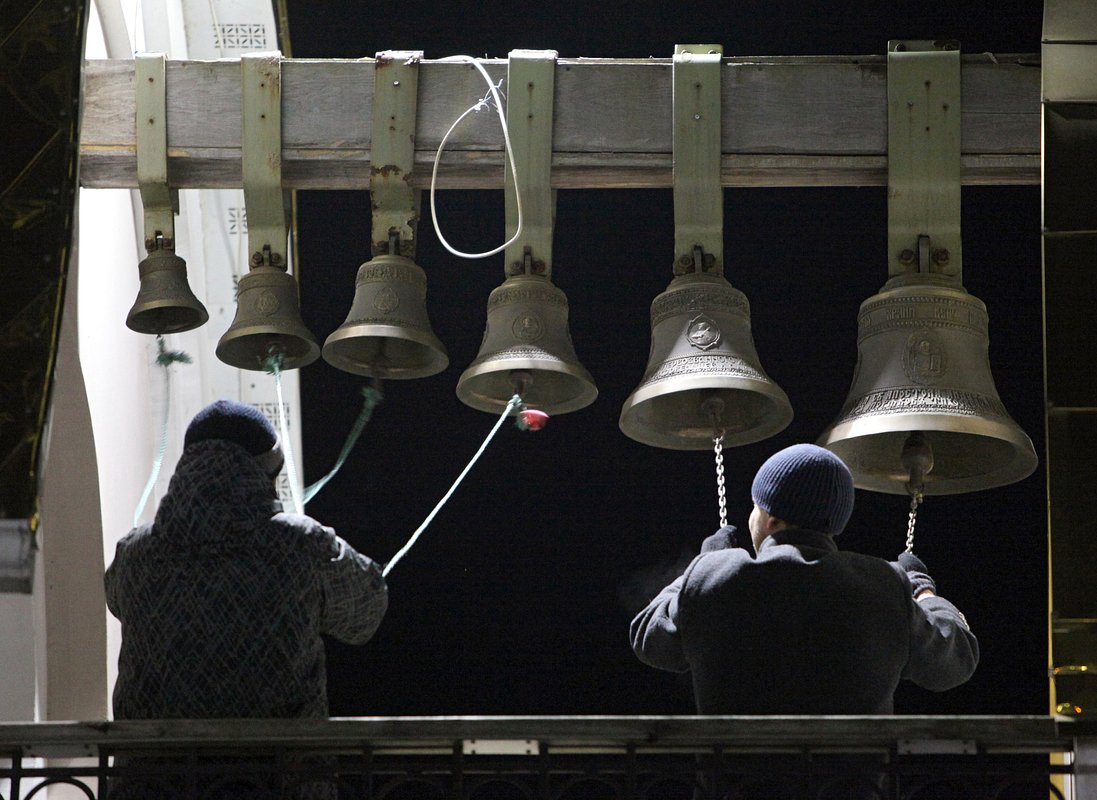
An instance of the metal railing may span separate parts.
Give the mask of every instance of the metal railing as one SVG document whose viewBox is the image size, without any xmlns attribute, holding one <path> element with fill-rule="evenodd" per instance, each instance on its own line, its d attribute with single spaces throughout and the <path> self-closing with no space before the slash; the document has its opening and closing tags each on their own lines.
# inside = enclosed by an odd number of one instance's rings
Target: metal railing
<svg viewBox="0 0 1097 800">
<path fill-rule="evenodd" d="M 697 798 L 870 798 L 911 800 L 1097 798 L 1096 726 L 1077 719 L 1030 716 L 923 717 L 919 716 L 851 717 L 560 716 L 556 717 L 393 717 L 310 720 L 184 720 L 0 724 L 0 799 L 41 798 L 65 784 L 65 797 L 108 798 L 388 798 L 392 800 L 595 800 L 671 800 Z"/>
</svg>

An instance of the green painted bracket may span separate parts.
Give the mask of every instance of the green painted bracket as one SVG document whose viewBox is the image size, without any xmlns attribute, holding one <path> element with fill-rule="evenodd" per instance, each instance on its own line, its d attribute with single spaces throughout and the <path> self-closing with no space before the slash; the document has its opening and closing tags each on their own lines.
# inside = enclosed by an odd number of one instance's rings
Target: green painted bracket
<svg viewBox="0 0 1097 800">
<path fill-rule="evenodd" d="M 135 59 L 135 130 L 138 184 L 143 207 L 145 248 L 150 252 L 162 245 L 169 249 L 174 249 L 174 216 L 178 207 L 178 191 L 169 189 L 167 153 L 166 66 L 165 54 L 136 54 Z M 163 237 L 161 242 L 157 241 L 158 236 Z"/>
<path fill-rule="evenodd" d="M 552 150 L 556 50 L 514 50 L 509 53 L 506 110 L 507 123 L 517 175 L 516 183 L 508 163 L 504 172 L 506 236 L 507 241 L 514 236 L 518 221 L 516 191 L 520 194 L 522 202 L 522 231 L 519 239 L 505 249 L 505 263 L 509 274 L 523 271 L 526 249 L 529 248 L 532 273 L 551 277 L 552 241 L 555 211 L 555 192 L 550 185 Z"/>
<path fill-rule="evenodd" d="M 962 259 L 960 201 L 961 186 L 960 51 L 955 43 L 923 41 L 890 41 L 888 47 L 888 278 L 909 274 L 930 273 L 961 280 Z"/>
<path fill-rule="evenodd" d="M 276 52 L 242 54 L 240 59 L 242 71 L 242 127 L 241 150 L 243 186 L 248 225 L 249 265 L 256 266 L 267 264 L 287 269 L 288 228 L 285 202 L 281 179 L 281 54 Z"/>
<path fill-rule="evenodd" d="M 701 270 L 723 272 L 723 199 L 721 181 L 721 69 L 722 49 L 721 45 L 677 45 L 673 59 L 673 185 L 675 232 L 675 271 Z M 709 265 L 694 264 L 697 247 L 701 250 Z"/>
<path fill-rule="evenodd" d="M 388 253 L 390 238 L 395 235 L 399 238 L 400 250 L 398 254 L 414 259 L 416 230 L 419 217 L 420 192 L 411 188 L 409 181 L 414 161 L 418 82 L 418 67 L 423 55 L 422 51 L 385 51 L 378 53 L 374 74 L 374 93 L 372 115 L 370 192 L 372 208 L 372 253 L 376 255 Z"/>
</svg>

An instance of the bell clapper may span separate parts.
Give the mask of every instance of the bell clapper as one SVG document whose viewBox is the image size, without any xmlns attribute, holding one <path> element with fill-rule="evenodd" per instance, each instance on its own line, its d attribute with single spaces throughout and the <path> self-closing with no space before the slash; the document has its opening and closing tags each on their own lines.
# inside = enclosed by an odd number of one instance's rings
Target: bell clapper
<svg viewBox="0 0 1097 800">
<path fill-rule="evenodd" d="M 283 346 L 277 339 L 271 338 L 267 347 L 265 358 L 263 360 L 263 369 L 277 377 L 281 372 L 285 358 L 285 354 Z"/>
<path fill-rule="evenodd" d="M 516 425 L 522 431 L 538 431 L 544 428 L 550 418 L 548 414 L 542 410 L 528 408 L 522 397 L 533 382 L 533 374 L 526 370 L 512 370 L 509 375 L 515 394 L 519 401 L 516 405 L 517 413 Z"/>
<path fill-rule="evenodd" d="M 901 455 L 901 463 L 910 475 L 906 486 L 911 502 L 908 520 L 905 552 L 912 553 L 918 507 L 924 498 L 924 489 L 925 475 L 931 471 L 933 466 L 932 450 L 921 432 L 913 432 L 907 437 Z"/>
<path fill-rule="evenodd" d="M 722 415 L 726 405 L 722 399 L 714 395 L 710 395 L 702 401 L 701 407 L 703 412 L 709 416 L 713 427 L 713 440 L 716 469 L 719 518 L 721 527 L 725 527 L 727 523 L 725 476 L 722 451 L 725 429 L 722 424 Z"/>
<path fill-rule="evenodd" d="M 527 389 L 533 382 L 533 377 L 532 373 L 526 370 L 512 370 L 509 376 L 516 395 L 524 397 Z"/>
</svg>

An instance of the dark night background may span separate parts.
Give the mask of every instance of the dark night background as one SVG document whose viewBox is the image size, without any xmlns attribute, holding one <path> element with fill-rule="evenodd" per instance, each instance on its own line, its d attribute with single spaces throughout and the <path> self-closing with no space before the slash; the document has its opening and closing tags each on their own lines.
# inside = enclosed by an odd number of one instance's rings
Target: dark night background
<svg viewBox="0 0 1097 800">
<path fill-rule="evenodd" d="M 332 715 L 447 714 L 632 714 L 693 712 L 688 680 L 640 665 L 628 646 L 631 617 L 718 525 L 712 453 L 676 452 L 639 445 L 618 431 L 619 409 L 645 370 L 649 340 L 649 304 L 670 282 L 674 229 L 671 191 L 560 190 L 557 203 L 552 279 L 568 296 L 575 349 L 600 390 L 591 407 L 554 418 L 544 432 L 523 433 L 507 423 L 446 507 L 389 577 L 391 609 L 374 641 L 362 647 L 329 646 L 329 681 Z M 419 49 L 430 59 L 459 54 L 502 57 L 515 48 L 557 49 L 561 57 L 670 57 L 676 43 L 721 43 L 726 55 L 883 55 L 888 39 L 956 38 L 965 52 L 1038 53 L 1042 12 L 1040 2 L 718 2 L 484 3 L 288 2 L 292 55 L 298 58 L 359 58 L 387 49 Z M 886 281 L 886 201 L 884 187 L 725 190 L 725 276 L 751 300 L 753 334 L 763 367 L 791 399 L 796 416 L 787 430 L 758 444 L 726 450 L 729 520 L 745 527 L 752 473 L 772 451 L 796 442 L 814 441 L 844 403 L 856 359 L 856 311 Z M 433 378 L 386 383 L 386 397 L 344 468 L 307 509 L 381 563 L 390 559 L 438 501 L 490 430 L 496 417 L 466 407 L 455 398 L 456 380 L 478 353 L 489 292 L 503 281 L 502 255 L 474 262 L 449 255 L 438 243 L 424 198 L 416 261 L 427 271 L 430 321 L 449 352 L 450 367 Z M 1018 484 L 966 495 L 928 498 L 919 515 L 916 546 L 944 594 L 964 611 L 980 639 L 983 660 L 971 683 L 941 695 L 906 686 L 897 695 L 897 712 L 935 714 L 1046 714 L 1047 585 L 1045 472 L 1043 466 Z M 1044 457 L 1039 187 L 965 187 L 963 191 L 964 285 L 989 308 L 991 364 L 1001 399 Z M 346 319 L 358 265 L 369 258 L 369 192 L 298 192 L 302 305 L 305 321 L 320 341 Z M 327 472 L 360 408 L 363 380 L 318 361 L 301 373 L 306 483 Z M 487 250 L 503 241 L 502 189 L 439 192 L 439 219 L 450 242 L 460 249 Z M 853 518 L 838 546 L 893 559 L 904 546 L 908 500 L 859 490 Z"/>
</svg>

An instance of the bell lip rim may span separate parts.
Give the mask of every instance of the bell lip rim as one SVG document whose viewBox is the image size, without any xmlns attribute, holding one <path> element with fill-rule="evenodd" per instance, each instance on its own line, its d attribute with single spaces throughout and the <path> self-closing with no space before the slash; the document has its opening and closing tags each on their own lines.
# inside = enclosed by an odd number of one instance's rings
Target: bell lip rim
<svg viewBox="0 0 1097 800">
<path fill-rule="evenodd" d="M 138 315 L 144 314 L 148 309 L 144 309 L 135 313 L 132 308 L 125 321 L 126 327 L 133 332 L 144 335 L 164 335 L 182 333 L 200 328 L 209 321 L 208 311 L 200 304 L 196 310 L 201 312 L 197 314 L 198 320 L 183 327 L 175 327 L 158 330 L 146 329 L 135 327 L 132 323 Z M 166 305 L 165 308 L 181 308 L 177 305 Z"/>
<path fill-rule="evenodd" d="M 729 378 L 725 380 L 735 381 L 737 385 L 713 385 L 711 376 L 675 376 L 648 382 L 643 381 L 630 394 L 623 403 L 623 407 L 634 406 L 665 393 L 655 393 L 654 389 L 671 382 L 684 387 L 683 391 L 688 391 L 709 389 L 714 391 L 731 389 L 748 391 L 768 397 L 778 405 L 787 408 L 790 420 L 793 410 L 788 396 L 780 386 L 771 380 L 767 382 L 752 378 Z"/>
<path fill-rule="evenodd" d="M 341 361 L 335 360 L 321 350 L 321 357 L 324 362 L 333 367 L 349 374 L 386 380 L 411 380 L 435 376 L 445 371 L 449 365 L 448 357 L 432 361 L 422 369 L 414 370 L 407 368 L 386 371 L 374 370 L 366 371 L 348 368 L 361 363 L 353 360 Z"/>
<path fill-rule="evenodd" d="M 711 450 L 714 445 L 714 436 L 685 438 L 668 434 L 658 434 L 650 436 L 643 436 L 638 434 L 650 431 L 650 428 L 631 427 L 632 418 L 636 404 L 622 411 L 618 423 L 619 430 L 627 437 L 643 445 L 678 451 L 692 451 Z M 787 417 L 779 420 L 774 424 L 752 428 L 732 437 L 726 434 L 722 443 L 722 447 L 738 447 L 756 443 L 781 433 L 791 424 L 794 414 L 790 408 Z"/>
<path fill-rule="evenodd" d="M 598 393 L 595 389 L 588 398 L 587 394 L 565 403 L 550 405 L 534 402 L 525 403 L 528 408 L 544 412 L 550 416 L 556 416 L 581 410 L 590 406 L 598 398 Z M 480 403 L 476 402 L 482 395 L 467 396 L 457 392 L 457 399 L 463 404 L 474 410 L 499 415 L 510 400 L 499 402 L 494 400 L 489 403 Z"/>
<path fill-rule="evenodd" d="M 955 415 L 922 413 L 918 414 L 886 415 L 893 423 L 897 417 L 902 417 L 904 425 L 911 421 L 909 431 L 919 430 L 943 433 L 969 433 L 973 435 L 986 435 L 971 431 L 971 426 L 960 429 L 959 420 L 978 420 L 988 432 L 999 431 L 1008 435 L 993 437 L 1013 446 L 1015 457 L 997 469 L 971 477 L 934 480 L 932 470 L 927 476 L 923 491 L 925 496 L 961 494 L 997 488 L 1021 481 L 1033 474 L 1039 465 L 1039 458 L 1028 434 L 1011 418 L 1001 422 L 975 417 L 959 417 Z M 842 457 L 853 474 L 855 488 L 887 494 L 910 495 L 903 479 L 874 479 L 860 474 L 832 445 L 838 441 L 847 442 L 851 440 L 887 433 L 900 433 L 908 429 L 884 428 L 881 421 L 864 419 L 832 424 L 817 438 L 816 443 Z M 849 430 L 852 434 L 836 438 L 835 433 Z M 860 429 L 852 433 L 856 426 Z"/>
<path fill-rule="evenodd" d="M 396 325 L 371 325 L 363 326 L 383 332 L 386 331 L 416 334 L 397 337 L 376 337 L 403 339 L 425 347 L 433 356 L 422 370 L 404 370 L 380 374 L 376 371 L 363 372 L 357 369 L 348 369 L 348 365 L 357 365 L 363 363 L 343 356 L 336 355 L 337 345 L 352 338 L 363 338 L 360 333 L 354 336 L 344 335 L 350 332 L 344 330 L 348 323 L 344 323 L 327 337 L 321 347 L 321 355 L 324 361 L 336 368 L 351 374 L 388 379 L 400 380 L 430 377 L 446 370 L 449 366 L 450 360 L 444 344 L 430 331 L 424 332 Z"/>
<path fill-rule="evenodd" d="M 297 337 L 311 345 L 303 355 L 285 359 L 282 366 L 282 370 L 298 369 L 311 364 L 321 356 L 321 349 L 314 339 L 303 337 Z M 226 356 L 232 342 L 225 343 L 223 335 L 215 348 L 215 355 L 222 363 L 238 369 L 250 371 L 266 371 L 262 365 L 252 366 L 249 361 L 247 365 L 229 360 Z M 285 335 L 283 331 L 258 331 L 247 335 L 260 335 L 265 334 Z M 233 339 L 243 338 L 238 336 Z"/>
<path fill-rule="evenodd" d="M 619 429 L 629 438 L 642 444 L 659 448 L 683 451 L 708 450 L 713 446 L 713 437 L 686 438 L 662 433 L 654 433 L 650 436 L 638 435 L 652 429 L 635 425 L 633 418 L 639 405 L 658 397 L 650 389 L 672 380 L 665 379 L 638 387 L 624 400 L 618 422 Z M 736 434 L 725 434 L 723 446 L 728 447 L 749 445 L 778 434 L 790 425 L 796 414 L 787 395 L 776 382 L 767 383 L 753 379 L 736 379 L 742 382 L 749 382 L 767 389 L 753 392 L 770 400 L 774 409 L 782 413 L 767 425 L 754 427 Z M 679 385 L 686 384 L 684 391 L 734 389 L 750 391 L 747 386 L 712 386 L 711 378 L 697 377 L 676 380 Z"/>
<path fill-rule="evenodd" d="M 447 354 L 443 348 L 429 348 L 433 358 L 419 369 L 403 368 L 391 371 L 351 369 L 352 366 L 367 366 L 352 358 L 337 355 L 332 347 L 329 347 L 330 337 L 321 348 L 321 357 L 326 363 L 335 368 L 348 373 L 368 377 L 375 377 L 387 380 L 406 380 L 429 377 L 439 374 L 447 369 L 450 362 Z M 427 345 L 430 343 L 416 341 L 417 344 Z"/>
<path fill-rule="evenodd" d="M 529 408 L 542 411 L 552 416 L 575 412 L 590 406 L 598 398 L 598 391 L 596 387 L 592 387 L 589 391 L 585 391 L 580 395 L 566 402 L 552 405 L 534 402 L 525 403 Z M 472 409 L 488 413 L 500 414 L 509 401 L 492 401 L 483 403 L 477 402 L 484 395 L 461 393 L 459 384 L 456 394 L 459 401 Z"/>
<path fill-rule="evenodd" d="M 561 359 L 537 359 L 524 356 L 522 357 L 511 357 L 491 360 L 493 367 L 503 365 L 501 369 L 493 369 L 492 372 L 498 372 L 518 370 L 550 372 L 569 375 L 583 380 L 597 392 L 594 380 L 589 371 L 576 360 L 570 364 L 571 369 L 555 369 L 545 365 L 558 364 L 567 364 Z M 490 354 L 486 356 L 478 355 L 462 373 L 458 381 L 458 386 L 463 381 L 484 374 L 476 369 L 490 360 Z"/>
<path fill-rule="evenodd" d="M 408 334 L 403 336 L 380 336 L 376 338 L 391 338 L 406 339 L 422 345 L 429 346 L 448 357 L 444 345 L 436 335 L 429 331 L 424 332 L 411 327 L 381 323 L 377 324 L 365 323 L 357 327 L 376 330 L 382 333 L 397 332 Z M 335 344 L 351 338 L 366 338 L 360 332 L 350 337 L 350 327 L 357 324 L 348 320 L 329 334 L 324 341 L 325 348 L 330 344 Z"/>
<path fill-rule="evenodd" d="M 580 364 L 575 364 L 576 369 L 567 370 L 546 368 L 544 361 L 525 358 L 519 359 L 513 358 L 494 361 L 493 366 L 504 365 L 502 369 L 493 369 L 492 372 L 502 372 L 516 370 L 524 370 L 556 373 L 575 378 L 580 387 L 581 391 L 570 399 L 553 405 L 535 402 L 527 402 L 529 407 L 554 415 L 569 413 L 583 409 L 592 404 L 599 397 L 599 391 L 590 373 Z M 467 391 L 468 383 L 473 379 L 490 373 L 477 371 L 479 357 L 463 371 L 456 384 L 455 393 L 460 402 L 476 410 L 491 413 L 501 413 L 509 401 L 509 397 L 505 400 L 487 400 L 484 395 Z M 482 397 L 488 402 L 478 402 Z"/>
</svg>

